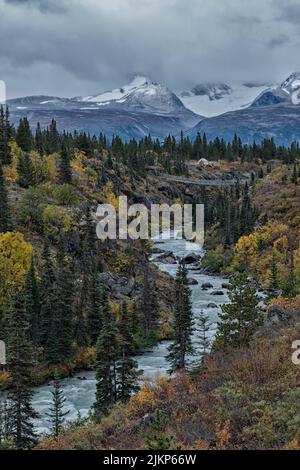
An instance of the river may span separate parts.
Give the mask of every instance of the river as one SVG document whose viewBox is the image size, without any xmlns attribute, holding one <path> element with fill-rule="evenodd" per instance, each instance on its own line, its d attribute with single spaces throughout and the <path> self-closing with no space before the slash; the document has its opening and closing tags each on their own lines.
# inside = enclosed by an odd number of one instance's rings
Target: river
<svg viewBox="0 0 300 470">
<path fill-rule="evenodd" d="M 225 278 L 196 273 L 192 270 L 193 266 L 189 265 L 189 277 L 198 280 L 198 285 L 191 285 L 193 313 L 196 321 L 202 308 L 209 317 L 211 326 L 209 334 L 213 338 L 216 328 L 216 324 L 220 310 L 220 305 L 228 302 L 228 298 L 226 289 L 222 288 L 222 283 L 228 282 Z M 82 418 L 87 417 L 93 404 L 95 397 L 96 382 L 94 372 L 81 372 L 73 377 L 61 380 L 64 395 L 66 399 L 65 406 L 65 410 L 69 411 L 66 420 L 75 421 L 79 413 Z M 144 352 L 136 357 L 140 369 L 144 371 L 143 380 L 152 380 L 159 376 L 166 375 L 169 365 L 166 359 L 167 351 L 170 341 L 163 341 L 151 350 Z M 51 383 L 39 387 L 35 390 L 33 398 L 33 406 L 39 414 L 39 418 L 35 420 L 36 431 L 41 435 L 49 433 L 49 419 L 47 416 L 51 402 L 51 395 L 52 387 Z M 190 243 L 184 240 L 171 239 L 169 240 L 160 240 L 156 246 L 164 250 L 173 252 L 176 256 L 181 257 L 190 252 L 194 253 L 198 251 L 201 255 L 201 249 L 194 243 Z M 156 263 L 161 270 L 175 276 L 178 265 Z M 214 287 L 206 291 L 201 288 L 202 283 L 208 282 Z M 212 295 L 212 291 L 222 290 L 225 295 Z M 217 305 L 217 308 L 208 307 L 209 302 Z M 154 260 L 157 255 L 152 255 Z"/>
</svg>

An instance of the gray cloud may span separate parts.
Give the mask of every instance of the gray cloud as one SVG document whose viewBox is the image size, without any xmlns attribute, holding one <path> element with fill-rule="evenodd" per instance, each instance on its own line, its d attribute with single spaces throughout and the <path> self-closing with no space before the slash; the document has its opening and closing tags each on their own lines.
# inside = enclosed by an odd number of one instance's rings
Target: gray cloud
<svg viewBox="0 0 300 470">
<path fill-rule="evenodd" d="M 21 7 L 27 7 L 38 8 L 41 12 L 62 13 L 66 12 L 67 9 L 64 0 L 59 1 L 55 0 L 5 0 L 5 3 Z"/>
<path fill-rule="evenodd" d="M 271 48 L 274 48 L 282 46 L 290 42 L 290 38 L 285 34 L 282 34 L 275 36 L 268 42 L 268 46 Z"/>
<path fill-rule="evenodd" d="M 288 0 L 284 1 L 284 2 L 280 0 L 275 0 L 275 6 L 279 9 L 280 13 L 281 14 L 277 17 L 279 21 L 285 21 L 294 24 L 298 26 L 300 22 L 300 4 L 293 1 L 291 2 Z"/>
<path fill-rule="evenodd" d="M 283 80 L 288 74 L 300 68 L 297 62 L 299 37 L 296 26 L 280 18 L 287 0 L 223 0 L 163 0 L 113 0 L 107 1 L 87 0 L 0 0 L 0 79 L 6 80 L 8 96 L 43 93 L 65 96 L 95 93 L 122 85 L 135 73 L 144 74 L 175 89 L 189 88 L 198 82 L 211 80 L 233 82 L 270 82 Z M 290 9 L 294 3 L 288 3 Z"/>
</svg>

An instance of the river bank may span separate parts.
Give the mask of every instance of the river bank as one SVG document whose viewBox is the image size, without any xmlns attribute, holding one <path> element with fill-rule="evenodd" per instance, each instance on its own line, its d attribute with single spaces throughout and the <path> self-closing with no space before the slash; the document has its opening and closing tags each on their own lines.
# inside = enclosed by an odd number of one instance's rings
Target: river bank
<svg viewBox="0 0 300 470">
<path fill-rule="evenodd" d="M 228 302 L 227 291 L 221 286 L 229 281 L 222 277 L 205 274 L 194 270 L 192 263 L 188 268 L 190 278 L 194 279 L 197 283 L 191 285 L 193 313 L 196 322 L 202 309 L 210 318 L 210 337 L 214 336 L 221 304 Z M 84 418 L 88 416 L 95 399 L 96 381 L 94 371 L 80 372 L 72 377 L 61 380 L 64 395 L 66 399 L 65 410 L 69 412 L 65 421 L 73 421 L 79 417 Z M 160 376 L 164 376 L 168 374 L 169 365 L 166 359 L 167 351 L 171 341 L 161 341 L 157 346 L 143 352 L 135 357 L 139 367 L 143 372 L 142 380 L 153 380 Z M 34 421 L 38 434 L 47 434 L 49 430 L 49 422 L 47 416 L 52 399 L 51 394 L 52 389 L 51 382 L 37 388 L 34 393 L 33 405 L 40 417 Z M 203 252 L 201 248 L 195 244 L 184 240 L 170 239 L 160 239 L 157 246 L 165 251 L 172 251 L 178 260 L 189 253 L 196 253 L 202 256 Z M 174 277 L 179 264 L 166 264 L 155 261 L 158 255 L 153 255 L 152 259 L 161 270 Z M 203 283 L 212 286 L 204 290 L 202 287 Z M 196 343 L 197 339 L 196 334 L 192 340 Z"/>
</svg>

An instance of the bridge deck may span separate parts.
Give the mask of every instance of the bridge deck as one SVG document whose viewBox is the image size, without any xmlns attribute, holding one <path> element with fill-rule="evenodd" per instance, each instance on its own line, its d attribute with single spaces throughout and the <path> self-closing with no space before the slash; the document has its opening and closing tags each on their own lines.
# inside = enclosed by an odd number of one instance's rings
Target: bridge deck
<svg viewBox="0 0 300 470">
<path fill-rule="evenodd" d="M 174 181 L 180 183 L 182 183 L 188 185 L 209 186 L 230 186 L 234 185 L 239 182 L 241 181 L 237 179 L 230 179 L 226 180 L 220 179 L 215 179 L 211 180 L 205 179 L 192 179 L 179 177 L 166 174 L 161 174 L 161 178 L 162 177 L 170 181 Z"/>
</svg>

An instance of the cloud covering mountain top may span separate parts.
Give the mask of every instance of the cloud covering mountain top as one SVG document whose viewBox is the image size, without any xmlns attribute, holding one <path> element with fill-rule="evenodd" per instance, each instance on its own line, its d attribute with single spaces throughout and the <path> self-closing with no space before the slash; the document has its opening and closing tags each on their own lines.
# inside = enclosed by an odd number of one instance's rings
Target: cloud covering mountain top
<svg viewBox="0 0 300 470">
<path fill-rule="evenodd" d="M 50 95 L 75 96 L 87 91 L 91 95 L 129 81 L 132 72 L 151 77 L 175 89 L 190 89 L 194 84 L 207 81 L 237 83 L 248 81 L 263 82 L 276 82 L 299 67 L 300 4 L 294 0 L 225 0 L 221 2 L 216 0 L 120 0 L 100 1 L 96 0 L 0 0 L 0 79 L 6 80 L 8 97 L 46 93 Z"/>
</svg>

